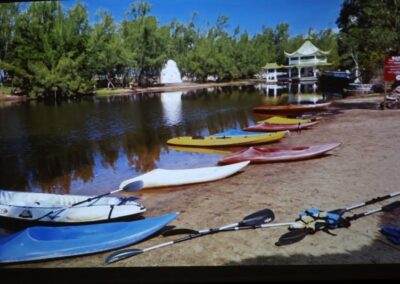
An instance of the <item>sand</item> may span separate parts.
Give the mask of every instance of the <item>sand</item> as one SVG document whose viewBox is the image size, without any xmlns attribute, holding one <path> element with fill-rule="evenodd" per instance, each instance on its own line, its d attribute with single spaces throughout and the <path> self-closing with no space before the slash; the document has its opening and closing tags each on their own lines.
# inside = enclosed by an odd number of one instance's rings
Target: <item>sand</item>
<svg viewBox="0 0 400 284">
<path fill-rule="evenodd" d="M 324 117 L 315 128 L 294 133 L 275 145 L 295 146 L 337 142 L 343 143 L 327 156 L 297 162 L 249 165 L 240 174 L 215 182 L 161 189 L 148 189 L 141 192 L 142 202 L 149 209 L 144 216 L 153 216 L 179 210 L 180 216 L 170 224 L 179 227 L 201 229 L 220 226 L 240 221 L 244 216 L 264 208 L 270 208 L 275 214 L 275 223 L 294 221 L 300 211 L 312 206 L 327 210 L 350 206 L 372 198 L 400 190 L 400 110 L 379 110 L 380 96 L 353 97 L 335 102 L 339 110 L 337 114 Z M 349 264 L 379 264 L 400 263 L 400 247 L 390 244 L 378 230 L 382 224 L 400 226 L 400 209 L 391 213 L 379 213 L 354 221 L 350 228 L 337 229 L 334 236 L 321 232 L 308 236 L 298 243 L 278 248 L 275 243 L 282 234 L 288 231 L 286 227 L 228 232 L 202 237 L 149 252 L 106 266 L 102 264 L 109 252 L 60 260 L 5 266 L 13 268 L 49 268 L 154 267 L 202 267 L 259 265 L 266 266 L 272 265 Z M 157 236 L 127 248 L 144 248 L 177 238 Z M 383 205 L 386 201 L 356 210 L 350 213 L 360 212 Z"/>
</svg>

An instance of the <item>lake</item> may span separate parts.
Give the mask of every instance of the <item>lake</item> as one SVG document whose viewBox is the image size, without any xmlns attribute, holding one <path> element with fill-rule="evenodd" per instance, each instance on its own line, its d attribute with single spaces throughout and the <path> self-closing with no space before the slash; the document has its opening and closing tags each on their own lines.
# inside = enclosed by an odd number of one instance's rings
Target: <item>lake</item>
<svg viewBox="0 0 400 284">
<path fill-rule="evenodd" d="M 252 112 L 252 107 L 263 104 L 275 104 L 323 101 L 325 97 L 317 94 L 298 94 L 302 89 L 296 89 L 296 94 L 285 95 L 281 88 L 271 92 L 271 88 L 264 85 L 257 86 L 227 87 L 180 92 L 129 95 L 103 98 L 90 98 L 72 102 L 32 102 L 0 107 L 0 188 L 10 190 L 73 194 L 98 194 L 117 189 L 121 181 L 128 179 L 156 168 L 175 169 L 214 166 L 223 154 L 216 152 L 210 153 L 186 151 L 166 144 L 167 139 L 177 136 L 207 135 L 233 128 L 241 129 L 253 124 L 262 118 Z"/>
</svg>

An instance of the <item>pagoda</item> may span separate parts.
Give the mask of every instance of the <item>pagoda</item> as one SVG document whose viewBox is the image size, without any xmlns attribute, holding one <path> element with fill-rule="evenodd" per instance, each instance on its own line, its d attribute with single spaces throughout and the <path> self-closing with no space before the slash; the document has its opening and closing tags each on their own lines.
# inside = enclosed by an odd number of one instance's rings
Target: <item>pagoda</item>
<svg viewBox="0 0 400 284">
<path fill-rule="evenodd" d="M 307 80 L 316 80 L 319 72 L 318 67 L 321 66 L 327 66 L 332 65 L 327 61 L 327 57 L 331 51 L 325 51 L 321 50 L 314 45 L 310 40 L 306 40 L 299 49 L 292 53 L 284 52 L 285 55 L 288 59 L 288 76 L 289 80 L 298 80 L 302 81 Z"/>
<path fill-rule="evenodd" d="M 310 40 L 306 40 L 301 46 L 301 47 L 292 53 L 286 52 L 283 52 L 288 59 L 288 65 L 279 65 L 276 63 L 267 63 L 263 68 L 264 77 L 268 83 L 277 82 L 281 80 L 296 81 L 316 81 L 318 78 L 319 66 L 327 66 L 332 65 L 328 62 L 327 58 L 330 52 L 321 50 L 313 44 Z M 288 75 L 284 76 L 281 75 Z"/>
</svg>

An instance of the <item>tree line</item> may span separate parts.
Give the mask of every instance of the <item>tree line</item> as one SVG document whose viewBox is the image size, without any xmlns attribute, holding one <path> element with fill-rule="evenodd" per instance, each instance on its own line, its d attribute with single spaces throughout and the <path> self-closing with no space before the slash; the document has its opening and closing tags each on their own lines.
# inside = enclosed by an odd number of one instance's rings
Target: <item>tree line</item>
<svg viewBox="0 0 400 284">
<path fill-rule="evenodd" d="M 151 14 L 151 6 L 147 2 L 137 1 L 132 4 L 127 17 L 117 24 L 109 12 L 105 11 L 98 12 L 98 20 L 93 23 L 89 22 L 87 9 L 81 2 L 64 12 L 59 1 L 31 3 L 23 12 L 19 4 L 0 4 L 0 68 L 11 75 L 13 88 L 32 97 L 67 97 L 93 93 L 100 79 L 108 76 L 118 78 L 120 86 L 127 86 L 132 77 L 139 85 L 147 85 L 152 83 L 168 59 L 176 60 L 182 75 L 193 80 L 203 82 L 210 76 L 222 81 L 253 78 L 267 62 L 287 63 L 283 51 L 292 52 L 302 45 L 306 36 L 319 48 L 331 51 L 328 59 L 332 64 L 330 68 L 353 68 L 355 58 L 362 69 L 368 69 L 370 65 L 379 63 L 386 47 L 398 48 L 399 38 L 399 5 L 396 0 L 366 1 L 345 0 L 337 22 L 341 32 L 336 33 L 330 29 L 319 31 L 310 29 L 307 35 L 289 36 L 289 24 L 282 23 L 273 28 L 264 26 L 259 33 L 251 35 L 237 26 L 232 33 L 228 33 L 229 18 L 221 15 L 214 24 L 208 24 L 204 27 L 198 27 L 195 23 L 197 15 L 193 14 L 191 19 L 187 24 L 175 20 L 165 25 L 160 25 L 156 17 Z M 395 27 L 397 29 L 388 36 L 382 31 L 391 30 Z M 391 2 L 395 9 L 386 7 L 387 2 Z M 369 20 L 373 20 L 373 25 L 364 26 Z M 390 19 L 390 23 L 384 22 L 383 17 Z"/>
</svg>

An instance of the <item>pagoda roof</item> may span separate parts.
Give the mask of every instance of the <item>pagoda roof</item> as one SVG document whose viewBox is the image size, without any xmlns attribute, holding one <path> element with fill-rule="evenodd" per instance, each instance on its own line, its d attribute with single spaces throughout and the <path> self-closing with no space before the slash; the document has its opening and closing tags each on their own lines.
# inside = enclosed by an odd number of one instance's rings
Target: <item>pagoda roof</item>
<svg viewBox="0 0 400 284">
<path fill-rule="evenodd" d="M 262 68 L 265 69 L 278 69 L 283 68 L 288 66 L 283 65 L 280 65 L 275 62 L 273 63 L 268 63 Z"/>
<path fill-rule="evenodd" d="M 331 52 L 329 51 L 323 51 L 316 47 L 310 40 L 306 40 L 299 49 L 292 53 L 284 52 L 287 57 L 293 57 L 308 56 L 323 55 L 327 55 Z"/>
</svg>

